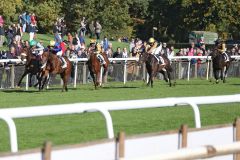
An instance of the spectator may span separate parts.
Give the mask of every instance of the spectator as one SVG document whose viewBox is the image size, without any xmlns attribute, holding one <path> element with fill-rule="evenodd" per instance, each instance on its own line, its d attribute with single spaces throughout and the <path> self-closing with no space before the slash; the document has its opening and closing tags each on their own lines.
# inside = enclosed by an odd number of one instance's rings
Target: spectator
<svg viewBox="0 0 240 160">
<path fill-rule="evenodd" d="M 188 52 L 187 55 L 188 56 L 192 56 L 196 55 L 196 51 L 195 44 L 192 42 Z"/>
<path fill-rule="evenodd" d="M 206 47 L 204 43 L 200 45 L 200 50 L 202 51 L 202 55 L 205 56 L 206 54 Z"/>
<path fill-rule="evenodd" d="M 169 52 L 168 57 L 169 59 L 175 55 L 174 46 L 171 46 Z"/>
<path fill-rule="evenodd" d="M 83 36 L 81 34 L 79 38 L 79 39 L 81 46 L 84 45 L 85 45 L 85 40 Z"/>
<path fill-rule="evenodd" d="M 95 29 L 94 25 L 94 21 L 91 21 L 90 25 L 89 23 L 89 28 L 90 38 L 93 38 L 94 37 Z"/>
<path fill-rule="evenodd" d="M 100 21 L 96 21 L 95 28 L 95 33 L 98 41 L 100 39 L 100 35 L 102 28 L 102 27 L 99 22 Z"/>
<path fill-rule="evenodd" d="M 192 42 L 188 52 L 187 55 L 188 56 L 195 56 L 196 54 L 196 48 L 194 43 Z M 195 64 L 196 63 L 196 59 L 192 58 L 194 59 L 191 59 L 191 64 Z"/>
<path fill-rule="evenodd" d="M 114 58 L 122 58 L 121 48 L 119 47 L 118 47 L 116 52 L 114 52 L 113 57 Z"/>
<path fill-rule="evenodd" d="M 37 26 L 31 23 L 29 27 L 29 41 L 33 40 L 37 31 L 36 27 Z"/>
<path fill-rule="evenodd" d="M 123 50 L 122 54 L 122 58 L 128 58 L 128 52 L 126 47 L 124 47 Z"/>
<path fill-rule="evenodd" d="M 135 41 L 136 40 L 132 39 L 129 46 L 129 51 L 132 52 L 134 47 L 135 47 Z"/>
<path fill-rule="evenodd" d="M 29 34 L 29 30 L 31 22 L 31 17 L 27 11 L 26 14 L 26 29 Z"/>
<path fill-rule="evenodd" d="M 67 34 L 67 37 L 69 45 L 72 45 L 73 41 L 73 38 L 70 32 Z"/>
<path fill-rule="evenodd" d="M 12 24 L 12 30 L 13 38 L 15 39 L 16 34 L 17 32 L 17 28 L 16 24 Z"/>
<path fill-rule="evenodd" d="M 22 23 L 20 23 L 22 26 L 22 32 L 26 32 L 26 25 L 27 21 L 26 16 L 26 12 L 24 12 L 24 13 L 20 15 L 20 22 Z"/>
<path fill-rule="evenodd" d="M 15 39 L 17 41 L 21 41 L 22 33 L 22 29 L 20 25 L 21 24 L 17 24 L 16 28 L 16 32 Z"/>
<path fill-rule="evenodd" d="M 9 47 L 12 43 L 13 39 L 13 31 L 11 26 L 9 26 L 6 32 L 7 44 Z"/>
<path fill-rule="evenodd" d="M 162 48 L 161 55 L 165 55 L 167 58 L 169 54 L 169 49 L 167 48 L 167 44 L 164 42 L 162 46 Z"/>
<path fill-rule="evenodd" d="M 87 53 L 85 49 L 85 46 L 81 46 L 80 50 L 78 52 L 78 58 L 87 58 L 88 57 Z"/>
<path fill-rule="evenodd" d="M 108 47 L 106 51 L 106 52 L 108 58 L 112 58 L 113 56 L 113 52 L 112 43 L 109 43 Z"/>
<path fill-rule="evenodd" d="M 105 52 L 108 48 L 109 42 L 107 38 L 108 37 L 104 37 L 104 41 L 103 39 L 102 44 L 104 50 Z"/>
<path fill-rule="evenodd" d="M 31 24 L 34 26 L 38 25 L 37 24 L 37 19 L 34 13 L 33 12 L 30 18 L 31 20 Z"/>
<path fill-rule="evenodd" d="M 16 49 L 17 43 L 14 39 L 13 41 L 9 48 L 11 56 L 11 58 L 17 58 L 17 50 Z"/>
<path fill-rule="evenodd" d="M 4 28 L 4 21 L 1 15 L 0 16 L 0 47 L 2 47 L 4 40 L 4 33 L 5 35 Z"/>
<path fill-rule="evenodd" d="M 80 28 L 80 36 L 81 36 L 85 37 L 86 29 L 86 25 L 87 25 L 85 17 L 84 16 L 80 24 L 81 25 Z"/>
</svg>

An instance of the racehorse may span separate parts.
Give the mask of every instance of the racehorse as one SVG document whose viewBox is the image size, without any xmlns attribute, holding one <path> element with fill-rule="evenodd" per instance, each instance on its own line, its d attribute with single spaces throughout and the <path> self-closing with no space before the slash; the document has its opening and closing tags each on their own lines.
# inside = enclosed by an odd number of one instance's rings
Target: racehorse
<svg viewBox="0 0 240 160">
<path fill-rule="evenodd" d="M 101 64 L 95 53 L 91 52 L 90 54 L 89 52 L 89 57 L 90 55 L 88 62 L 87 62 L 91 77 L 92 77 L 94 84 L 96 90 L 98 88 L 96 87 L 100 85 L 99 79 L 100 79 L 101 68 Z M 103 77 L 105 77 L 107 72 L 108 66 L 110 62 L 107 57 L 107 54 L 106 53 L 102 53 L 102 55 L 106 63 L 103 66 L 104 70 L 103 73 Z"/>
<path fill-rule="evenodd" d="M 57 55 L 52 53 L 48 50 L 43 52 L 41 62 L 42 64 L 46 64 L 46 67 L 42 70 L 41 75 L 39 79 L 39 91 L 43 89 L 45 84 L 46 84 L 47 80 L 49 76 L 49 74 L 60 74 L 61 78 L 63 81 L 63 86 L 62 91 L 68 91 L 67 84 L 68 81 L 71 75 L 72 68 L 72 64 L 71 63 L 67 57 L 64 57 L 67 63 L 67 67 L 63 69 L 61 60 L 57 57 Z"/>
<path fill-rule="evenodd" d="M 29 87 L 33 86 L 32 85 L 32 80 L 31 80 L 33 75 L 36 75 L 38 80 L 40 72 L 41 71 L 39 57 L 36 56 L 32 54 L 31 50 L 29 49 L 31 48 L 24 47 L 21 51 L 21 59 L 24 63 L 25 60 L 25 70 L 17 85 L 19 88 L 20 86 L 20 85 L 24 77 L 28 74 L 30 74 L 29 83 Z"/>
<path fill-rule="evenodd" d="M 141 64 L 145 62 L 147 71 L 149 76 L 149 79 L 147 84 L 149 87 L 150 83 L 152 88 L 153 86 L 153 80 L 157 75 L 158 72 L 163 74 L 164 78 L 165 81 L 168 82 L 170 87 L 172 86 L 172 78 L 171 73 L 173 70 L 171 66 L 170 61 L 165 55 L 162 55 L 162 57 L 164 61 L 165 65 L 164 66 L 160 64 L 159 63 L 156 57 L 152 54 L 146 53 L 148 52 L 143 52 L 142 54 L 141 52 L 139 59 L 139 63 Z M 164 70 L 165 67 L 165 72 Z"/>
<path fill-rule="evenodd" d="M 226 77 L 229 67 L 231 63 L 231 57 L 230 60 L 226 62 L 224 57 L 222 53 L 216 48 L 216 49 L 212 50 L 214 51 L 210 53 L 209 56 L 211 56 L 212 62 L 212 64 L 214 76 L 215 79 L 217 84 L 219 83 L 219 74 L 220 72 L 220 77 L 224 84 L 226 81 Z"/>
</svg>

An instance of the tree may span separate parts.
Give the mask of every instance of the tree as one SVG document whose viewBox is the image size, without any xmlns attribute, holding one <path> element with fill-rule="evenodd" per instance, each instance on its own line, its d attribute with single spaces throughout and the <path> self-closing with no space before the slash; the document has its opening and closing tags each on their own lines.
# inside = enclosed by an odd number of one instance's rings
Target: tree
<svg viewBox="0 0 240 160">
<path fill-rule="evenodd" d="M 21 0 L 1 0 L 0 5 L 0 15 L 4 15 L 3 16 L 5 20 L 5 23 L 8 25 L 12 23 L 12 22 L 16 22 L 18 19 L 18 15 L 23 7 L 23 4 Z"/>
</svg>

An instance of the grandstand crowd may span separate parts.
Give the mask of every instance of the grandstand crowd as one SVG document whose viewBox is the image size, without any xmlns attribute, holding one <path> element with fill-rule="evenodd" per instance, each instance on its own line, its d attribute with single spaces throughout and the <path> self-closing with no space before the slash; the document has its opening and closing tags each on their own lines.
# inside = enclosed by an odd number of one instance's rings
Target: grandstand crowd
<svg viewBox="0 0 240 160">
<path fill-rule="evenodd" d="M 114 52 L 113 47 L 111 42 L 112 38 L 105 37 L 101 40 L 101 36 L 102 26 L 98 20 L 89 22 L 88 23 L 85 17 L 82 18 L 79 28 L 75 33 L 69 33 L 63 17 L 57 19 L 53 26 L 53 38 L 56 43 L 63 43 L 63 54 L 70 57 L 86 58 L 88 55 L 87 49 L 89 44 L 85 44 L 85 38 L 87 33 L 91 39 L 96 39 L 96 43 L 97 42 L 101 44 L 108 57 L 115 58 L 137 57 L 140 52 L 144 52 L 148 44 L 148 40 L 144 41 L 136 38 L 130 40 L 126 37 L 119 38 L 118 41 L 125 43 L 129 43 L 129 48 L 122 48 L 115 46 L 116 50 Z M 0 15 L 0 59 L 9 59 L 20 58 L 20 54 L 21 50 L 24 46 L 29 46 L 31 41 L 37 39 L 38 23 L 37 16 L 33 13 L 24 12 L 20 16 L 19 14 L 18 23 L 12 23 L 12 25 L 7 26 L 5 25 L 3 17 Z M 175 50 L 174 45 L 170 45 L 166 43 L 162 43 L 162 48 L 161 52 L 169 57 L 176 56 L 191 56 L 195 55 L 198 56 L 207 55 L 210 53 L 210 49 L 206 49 L 206 45 L 204 43 L 204 39 L 202 39 L 197 43 L 191 43 L 189 47 L 180 48 L 179 50 Z M 231 55 L 240 55 L 240 50 L 239 45 L 235 44 L 236 45 L 229 46 L 227 52 Z M 29 39 L 24 41 L 22 38 L 24 33 L 28 35 Z M 7 46 L 9 48 L 6 50 L 1 49 L 3 45 Z M 42 41 L 38 42 L 38 43 L 45 47 Z"/>
</svg>

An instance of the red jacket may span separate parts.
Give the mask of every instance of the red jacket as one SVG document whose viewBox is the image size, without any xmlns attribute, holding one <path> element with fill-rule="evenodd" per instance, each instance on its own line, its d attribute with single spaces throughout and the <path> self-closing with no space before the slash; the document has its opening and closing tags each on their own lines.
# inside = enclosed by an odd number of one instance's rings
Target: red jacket
<svg viewBox="0 0 240 160">
<path fill-rule="evenodd" d="M 64 42 L 61 42 L 60 45 L 62 49 L 62 56 L 64 56 L 66 51 L 66 46 Z"/>
</svg>

